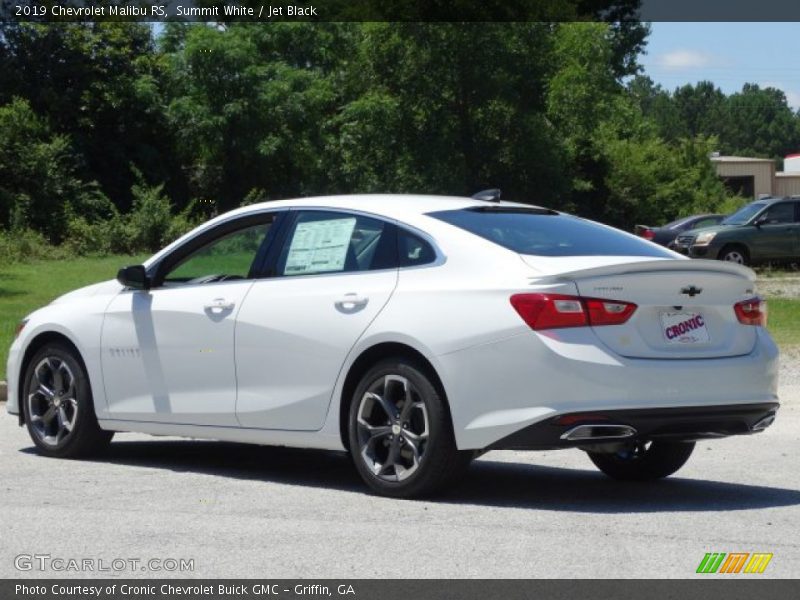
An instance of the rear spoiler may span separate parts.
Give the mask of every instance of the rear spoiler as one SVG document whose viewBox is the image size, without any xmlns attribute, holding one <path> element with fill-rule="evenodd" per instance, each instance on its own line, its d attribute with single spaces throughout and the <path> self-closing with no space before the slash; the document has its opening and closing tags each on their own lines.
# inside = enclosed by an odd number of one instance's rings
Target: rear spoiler
<svg viewBox="0 0 800 600">
<path fill-rule="evenodd" d="M 652 227 L 650 226 L 640 224 L 636 224 L 634 227 L 634 232 L 636 235 L 640 235 L 644 230 L 648 229 L 652 229 Z"/>
<path fill-rule="evenodd" d="M 754 271 L 747 267 L 733 263 L 713 260 L 693 259 L 665 259 L 663 260 L 649 260 L 633 262 L 624 262 L 574 270 L 570 271 L 531 277 L 530 279 L 538 283 L 551 281 L 556 282 L 571 281 L 577 278 L 595 277 L 611 275 L 623 275 L 641 273 L 664 272 L 680 272 L 693 273 L 702 272 L 723 273 L 738 276 L 753 282 L 757 279 Z M 540 257 L 530 257 L 535 260 Z"/>
</svg>

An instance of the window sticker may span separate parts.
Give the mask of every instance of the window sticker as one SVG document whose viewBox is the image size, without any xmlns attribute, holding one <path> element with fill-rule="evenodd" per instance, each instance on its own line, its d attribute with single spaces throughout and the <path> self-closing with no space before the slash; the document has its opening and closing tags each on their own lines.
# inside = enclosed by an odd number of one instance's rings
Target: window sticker
<svg viewBox="0 0 800 600">
<path fill-rule="evenodd" d="M 344 270 L 347 253 L 356 223 L 356 217 L 299 223 L 296 227 L 288 253 L 284 274 L 290 275 L 318 273 Z"/>
</svg>

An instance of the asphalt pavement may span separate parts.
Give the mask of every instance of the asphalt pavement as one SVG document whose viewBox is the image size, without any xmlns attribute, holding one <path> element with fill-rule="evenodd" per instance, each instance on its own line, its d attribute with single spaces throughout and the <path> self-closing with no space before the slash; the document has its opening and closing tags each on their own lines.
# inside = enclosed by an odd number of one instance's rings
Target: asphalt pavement
<svg viewBox="0 0 800 600">
<path fill-rule="evenodd" d="M 37 455 L 25 431 L 0 408 L 0 577 L 156 577 L 373 578 L 692 577 L 705 552 L 766 552 L 774 555 L 764 574 L 746 577 L 796 577 L 800 572 L 800 386 L 781 389 L 783 405 L 775 425 L 763 434 L 699 443 L 689 463 L 671 479 L 649 484 L 618 483 L 600 475 L 581 451 L 491 452 L 474 463 L 464 483 L 447 495 L 432 501 L 400 501 L 368 495 L 345 455 L 336 453 L 119 434 L 104 459 L 83 462 L 48 459 Z"/>
</svg>

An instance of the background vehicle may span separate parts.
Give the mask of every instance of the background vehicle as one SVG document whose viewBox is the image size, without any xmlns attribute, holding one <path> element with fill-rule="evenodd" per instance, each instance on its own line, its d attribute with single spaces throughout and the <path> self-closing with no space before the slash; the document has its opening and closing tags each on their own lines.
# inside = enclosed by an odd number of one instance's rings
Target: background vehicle
<svg viewBox="0 0 800 600">
<path fill-rule="evenodd" d="M 70 293 L 28 316 L 9 352 L 7 409 L 24 423 L 41 454 L 69 458 L 100 450 L 117 430 L 349 451 L 363 480 L 377 493 L 405 497 L 433 493 L 455 480 L 477 454 L 492 449 L 582 448 L 603 472 L 618 479 L 644 480 L 668 476 L 684 464 L 698 439 L 759 432 L 773 421 L 777 408 L 777 349 L 764 328 L 764 304 L 754 295 L 752 271 L 737 265 L 687 259 L 622 231 L 543 208 L 497 201 L 489 194 L 484 200 L 427 196 L 346 196 L 272 202 L 244 207 L 208 222 L 141 264 L 123 268 L 117 279 Z"/>
<path fill-rule="evenodd" d="M 635 229 L 636 235 L 653 242 L 664 246 L 671 247 L 670 245 L 681 232 L 715 225 L 721 222 L 725 217 L 725 215 L 719 214 L 701 214 L 678 219 L 659 227 L 652 227 L 644 225 L 637 225 Z"/>
<path fill-rule="evenodd" d="M 675 250 L 683 252 L 694 258 L 718 259 L 745 265 L 769 261 L 784 262 L 796 261 L 800 256 L 800 198 L 767 198 L 750 203 L 725 219 L 718 226 L 692 230 L 677 236 Z"/>
</svg>

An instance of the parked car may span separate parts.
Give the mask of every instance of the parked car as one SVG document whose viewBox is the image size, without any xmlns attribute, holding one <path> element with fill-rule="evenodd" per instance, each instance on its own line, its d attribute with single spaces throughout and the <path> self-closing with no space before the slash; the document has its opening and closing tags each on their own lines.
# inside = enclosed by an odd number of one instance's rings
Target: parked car
<svg viewBox="0 0 800 600">
<path fill-rule="evenodd" d="M 490 200 L 428 196 L 359 195 L 271 202 L 244 207 L 206 222 L 139 265 L 122 268 L 116 279 L 68 293 L 24 319 L 8 354 L 8 410 L 25 426 L 41 455 L 76 458 L 102 449 L 116 432 L 132 432 L 348 451 L 360 476 L 376 493 L 401 497 L 429 494 L 452 483 L 478 454 L 493 449 L 583 449 L 600 470 L 618 480 L 645 480 L 669 476 L 685 463 L 699 439 L 761 432 L 773 422 L 778 406 L 776 387 L 778 351 L 765 328 L 764 303 L 755 295 L 753 271 L 739 265 L 691 260 L 617 229 L 544 208 Z"/>
<path fill-rule="evenodd" d="M 769 261 L 790 262 L 800 259 L 800 197 L 789 198 L 765 198 L 748 204 L 722 221 L 718 226 L 692 230 L 678 236 L 673 249 L 694 258 L 718 259 L 744 265 L 755 264 Z"/>
<path fill-rule="evenodd" d="M 725 215 L 719 214 L 702 214 L 681 218 L 659 227 L 652 227 L 644 225 L 636 225 L 635 230 L 636 235 L 663 246 L 669 246 L 679 234 L 685 231 L 711 226 L 718 224 L 725 218 Z"/>
</svg>

